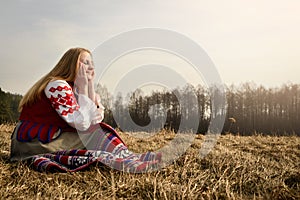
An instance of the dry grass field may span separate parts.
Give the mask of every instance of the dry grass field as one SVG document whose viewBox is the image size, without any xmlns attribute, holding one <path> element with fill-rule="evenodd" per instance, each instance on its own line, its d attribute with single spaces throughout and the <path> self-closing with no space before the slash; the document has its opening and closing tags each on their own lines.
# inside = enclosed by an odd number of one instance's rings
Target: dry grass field
<svg viewBox="0 0 300 200">
<path fill-rule="evenodd" d="M 173 164 L 160 171 L 142 174 L 130 174 L 109 169 L 100 165 L 91 167 L 88 171 L 72 173 L 57 173 L 49 174 L 36 172 L 23 163 L 9 163 L 9 153 L 10 137 L 13 127 L 8 125 L 0 125 L 0 199 L 7 199 L 300 199 L 300 137 L 273 137 L 257 135 L 248 137 L 228 135 L 221 136 L 212 152 L 202 159 L 199 158 L 199 152 L 204 136 L 199 135 L 185 154 Z M 135 151 L 153 150 L 171 140 L 174 135 L 169 132 L 164 132 L 144 142 L 139 139 L 129 137 L 128 133 L 121 133 L 130 148 Z"/>
</svg>

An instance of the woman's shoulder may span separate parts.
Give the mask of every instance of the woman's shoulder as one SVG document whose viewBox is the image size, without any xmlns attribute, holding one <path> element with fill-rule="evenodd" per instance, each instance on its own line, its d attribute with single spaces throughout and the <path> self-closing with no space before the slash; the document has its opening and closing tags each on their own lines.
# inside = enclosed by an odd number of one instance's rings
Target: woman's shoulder
<svg viewBox="0 0 300 200">
<path fill-rule="evenodd" d="M 47 94 L 49 92 L 53 93 L 57 91 L 57 92 L 68 91 L 72 91 L 72 87 L 71 86 L 67 81 L 63 80 L 51 80 L 47 85 L 45 88 L 45 93 Z"/>
<path fill-rule="evenodd" d="M 48 84 L 67 84 L 69 83 L 65 80 L 59 79 L 53 79 L 51 80 L 50 80 Z"/>
</svg>

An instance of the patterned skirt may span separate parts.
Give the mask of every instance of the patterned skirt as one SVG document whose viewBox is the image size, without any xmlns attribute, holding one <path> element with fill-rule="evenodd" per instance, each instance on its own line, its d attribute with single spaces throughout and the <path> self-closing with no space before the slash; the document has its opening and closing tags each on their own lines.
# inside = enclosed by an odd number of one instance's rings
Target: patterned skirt
<svg viewBox="0 0 300 200">
<path fill-rule="evenodd" d="M 114 129 L 105 123 L 100 123 L 100 125 L 92 130 L 92 134 L 82 134 L 70 132 L 63 132 L 57 139 L 45 144 L 35 139 L 30 142 L 21 142 L 17 140 L 16 133 L 19 125 L 17 126 L 12 135 L 11 142 L 11 161 L 17 161 L 26 160 L 32 165 L 35 170 L 42 172 L 72 172 L 86 169 L 91 165 L 97 163 L 103 164 L 117 170 L 135 173 L 141 173 L 155 170 L 160 167 L 161 159 L 161 153 L 148 152 L 140 154 L 134 153 L 130 151 Z"/>
</svg>

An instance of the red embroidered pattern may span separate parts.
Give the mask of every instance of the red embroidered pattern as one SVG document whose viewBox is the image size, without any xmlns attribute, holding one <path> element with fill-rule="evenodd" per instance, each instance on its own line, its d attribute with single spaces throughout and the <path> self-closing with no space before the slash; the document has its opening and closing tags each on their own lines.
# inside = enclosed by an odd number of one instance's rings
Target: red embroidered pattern
<svg viewBox="0 0 300 200">
<path fill-rule="evenodd" d="M 55 87 L 57 88 L 52 87 L 48 90 L 53 93 L 56 91 L 60 91 L 65 90 L 67 91 L 72 90 L 71 88 L 67 86 L 62 87 L 60 86 Z"/>
<path fill-rule="evenodd" d="M 64 116 L 68 115 L 70 113 L 71 115 L 74 111 L 79 109 L 79 106 L 76 101 L 74 94 L 72 92 L 70 93 L 65 93 L 64 92 L 65 96 L 63 96 L 60 94 L 57 95 L 57 98 L 52 95 L 51 96 L 49 99 L 52 104 L 52 105 L 56 110 L 60 111 L 61 115 Z M 65 90 L 67 91 L 72 90 L 70 87 L 66 86 L 63 87 L 59 86 L 55 88 L 53 87 L 52 87 L 48 90 L 53 93 L 56 91 L 60 91 Z M 67 109 L 65 109 L 61 111 L 60 109 L 60 105 L 61 106 Z M 69 109 L 66 108 L 69 107 Z"/>
<path fill-rule="evenodd" d="M 71 108 L 67 109 L 69 110 L 63 110 L 61 114 L 63 115 L 61 116 L 65 116 L 69 114 L 70 113 L 71 114 L 75 111 Z"/>
</svg>

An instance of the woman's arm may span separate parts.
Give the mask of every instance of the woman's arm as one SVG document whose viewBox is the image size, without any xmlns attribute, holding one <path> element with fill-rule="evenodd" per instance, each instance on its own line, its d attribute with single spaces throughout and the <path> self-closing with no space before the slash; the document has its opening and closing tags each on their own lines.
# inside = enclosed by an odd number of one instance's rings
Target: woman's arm
<svg viewBox="0 0 300 200">
<path fill-rule="evenodd" d="M 94 86 L 94 81 L 93 80 L 89 80 L 88 83 L 88 95 L 90 99 L 94 102 L 95 102 L 96 105 L 95 93 Z"/>
<path fill-rule="evenodd" d="M 102 120 L 93 120 L 92 123 L 93 124 L 99 123 L 101 122 L 104 117 L 104 107 L 101 103 L 100 97 L 99 94 L 95 93 L 93 81 L 89 81 L 89 97 L 95 104 L 97 108 L 97 111 L 100 116 L 100 118 L 98 118 Z"/>
<path fill-rule="evenodd" d="M 74 82 L 75 87 L 77 90 L 79 95 L 80 94 L 88 96 L 89 92 L 88 85 L 89 80 L 88 80 L 85 67 L 83 63 L 82 64 L 80 61 L 79 66 L 78 72 L 76 78 Z"/>
<path fill-rule="evenodd" d="M 63 118 L 69 125 L 81 131 L 87 130 L 91 124 L 95 121 L 100 122 L 102 121 L 103 117 L 97 109 L 95 104 L 87 95 L 83 94 L 85 90 L 78 88 L 78 98 L 76 99 L 72 89 L 70 85 L 66 81 L 62 80 L 56 80 L 48 83 L 44 91 L 47 97 L 50 101 L 53 107 L 57 112 L 59 116 Z"/>
</svg>

